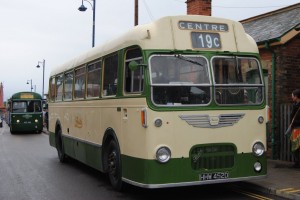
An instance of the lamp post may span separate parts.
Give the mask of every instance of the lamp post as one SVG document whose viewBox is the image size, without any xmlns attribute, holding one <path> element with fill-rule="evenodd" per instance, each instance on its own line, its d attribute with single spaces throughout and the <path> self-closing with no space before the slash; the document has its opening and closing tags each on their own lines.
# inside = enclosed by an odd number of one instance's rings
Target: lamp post
<svg viewBox="0 0 300 200">
<path fill-rule="evenodd" d="M 30 80 L 30 84 L 31 88 L 30 86 L 31 90 L 31 93 L 33 88 L 32 85 L 32 79 L 28 80 L 27 79 L 27 83 L 28 85 Z"/>
<path fill-rule="evenodd" d="M 134 13 L 135 17 L 134 18 L 134 26 L 137 26 L 138 24 L 138 9 L 139 7 L 138 2 L 139 4 L 138 0 L 135 0 L 134 11 L 135 9 Z"/>
<path fill-rule="evenodd" d="M 95 14 L 96 0 L 93 0 L 93 6 L 90 1 L 86 0 L 82 0 L 82 5 L 77 9 L 82 12 L 83 12 L 87 10 L 87 7 L 84 6 L 83 1 L 88 1 L 86 2 L 90 3 L 91 6 L 93 10 L 93 24 L 92 39 L 92 47 L 94 47 L 95 41 Z"/>
<path fill-rule="evenodd" d="M 43 76 L 42 91 L 42 98 L 44 98 L 44 81 L 45 67 L 45 59 L 42 60 L 44 61 L 39 61 L 38 60 L 38 65 L 35 67 L 40 68 L 40 65 L 39 64 L 42 63 L 43 67 Z"/>
</svg>

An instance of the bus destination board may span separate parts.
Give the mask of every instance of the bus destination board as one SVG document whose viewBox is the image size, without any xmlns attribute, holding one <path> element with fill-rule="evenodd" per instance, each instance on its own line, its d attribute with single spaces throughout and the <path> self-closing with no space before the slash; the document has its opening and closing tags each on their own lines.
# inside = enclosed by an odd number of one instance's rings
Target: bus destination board
<svg viewBox="0 0 300 200">
<path fill-rule="evenodd" d="M 221 44 L 220 35 L 217 33 L 198 32 L 197 32 L 192 32 L 191 35 L 192 40 L 192 44 L 193 48 L 197 48 L 214 49 L 219 49 L 221 48 Z"/>
<path fill-rule="evenodd" d="M 34 95 L 29 93 L 21 93 L 20 96 L 21 99 L 33 99 L 34 97 Z"/>
</svg>

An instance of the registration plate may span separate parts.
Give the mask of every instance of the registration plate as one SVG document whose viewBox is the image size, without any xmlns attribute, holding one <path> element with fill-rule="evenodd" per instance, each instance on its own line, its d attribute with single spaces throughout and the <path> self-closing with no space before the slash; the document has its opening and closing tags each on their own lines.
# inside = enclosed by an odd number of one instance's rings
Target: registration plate
<svg viewBox="0 0 300 200">
<path fill-rule="evenodd" d="M 228 179 L 229 177 L 229 172 L 215 172 L 213 173 L 205 173 L 201 174 L 199 178 L 200 178 L 201 181 L 212 180 L 224 179 Z"/>
</svg>

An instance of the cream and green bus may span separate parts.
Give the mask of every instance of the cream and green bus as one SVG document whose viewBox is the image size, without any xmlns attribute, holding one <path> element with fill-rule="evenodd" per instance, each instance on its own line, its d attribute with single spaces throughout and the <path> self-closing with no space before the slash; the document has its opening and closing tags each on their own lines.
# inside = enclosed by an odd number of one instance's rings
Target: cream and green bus
<svg viewBox="0 0 300 200">
<path fill-rule="evenodd" d="M 49 83 L 49 144 L 57 149 L 59 159 L 62 163 L 68 158 L 73 158 L 108 175 L 110 182 L 115 189 L 120 190 L 127 184 L 145 188 L 157 188 L 198 185 L 248 180 L 265 177 L 267 172 L 266 153 L 266 135 L 267 107 L 264 93 L 265 89 L 257 44 L 244 30 L 240 23 L 230 20 L 206 16 L 196 16 L 189 15 L 165 17 L 146 25 L 136 26 L 116 39 L 94 48 L 56 68 L 51 73 Z"/>
</svg>

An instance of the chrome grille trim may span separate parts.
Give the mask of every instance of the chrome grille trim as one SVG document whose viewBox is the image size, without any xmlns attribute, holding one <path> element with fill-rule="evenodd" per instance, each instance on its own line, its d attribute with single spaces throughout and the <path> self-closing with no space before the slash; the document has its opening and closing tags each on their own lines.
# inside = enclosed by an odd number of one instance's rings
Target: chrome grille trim
<svg viewBox="0 0 300 200">
<path fill-rule="evenodd" d="M 201 128 L 218 128 L 232 126 L 237 123 L 244 117 L 245 113 L 238 113 L 234 114 L 221 114 L 217 116 L 209 116 L 208 114 L 198 115 L 179 115 L 179 119 L 180 118 L 185 121 L 190 125 L 194 127 Z"/>
</svg>

